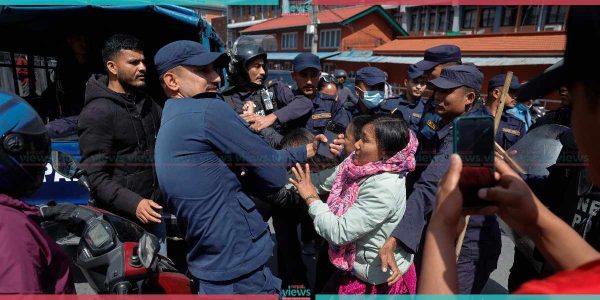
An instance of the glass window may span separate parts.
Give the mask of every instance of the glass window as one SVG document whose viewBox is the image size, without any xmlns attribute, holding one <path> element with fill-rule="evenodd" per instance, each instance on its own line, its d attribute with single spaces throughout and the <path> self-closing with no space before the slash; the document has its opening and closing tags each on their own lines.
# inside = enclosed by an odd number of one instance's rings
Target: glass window
<svg viewBox="0 0 600 300">
<path fill-rule="evenodd" d="M 417 31 L 419 30 L 418 25 L 418 14 L 416 13 L 412 13 L 410 16 L 410 30 L 413 31 Z"/>
<path fill-rule="evenodd" d="M 563 24 L 565 19 L 567 8 L 566 6 L 550 6 L 547 8 L 546 19 L 546 24 L 554 25 L 557 24 Z"/>
<path fill-rule="evenodd" d="M 445 9 L 444 9 L 438 13 L 438 26 L 437 31 L 443 32 L 446 31 L 447 26 L 445 25 L 447 24 L 446 15 Z"/>
<path fill-rule="evenodd" d="M 428 31 L 435 31 L 436 27 L 435 28 L 436 17 L 437 17 L 435 8 L 431 8 L 429 16 L 429 24 Z"/>
<path fill-rule="evenodd" d="M 319 46 L 322 48 L 339 48 L 341 36 L 341 30 L 339 29 L 333 29 L 329 30 L 322 30 L 320 31 L 319 42 Z"/>
<path fill-rule="evenodd" d="M 312 45 L 313 35 L 305 32 L 304 35 L 304 49 L 310 49 Z"/>
<path fill-rule="evenodd" d="M 293 32 L 295 33 L 283 33 L 282 36 L 282 44 L 281 48 L 284 49 L 296 49 L 297 47 L 297 33 Z"/>
<path fill-rule="evenodd" d="M 463 18 L 462 20 L 463 26 L 461 27 L 466 28 L 473 28 L 475 27 L 476 17 L 476 9 L 465 9 L 463 12 Z"/>
<path fill-rule="evenodd" d="M 518 10 L 518 6 L 506 6 L 504 7 L 503 8 L 503 13 L 501 26 L 514 26 L 516 23 L 516 19 Z"/>
<path fill-rule="evenodd" d="M 424 31 L 425 30 L 426 22 L 426 10 L 424 9 L 423 8 L 420 14 L 420 31 Z"/>
<path fill-rule="evenodd" d="M 525 6 L 524 8 L 524 12 L 523 25 L 536 25 L 538 20 L 539 13 L 540 7 L 538 6 Z"/>
<path fill-rule="evenodd" d="M 494 23 L 496 7 L 488 7 L 481 10 L 481 14 L 480 27 L 493 27 Z"/>
</svg>

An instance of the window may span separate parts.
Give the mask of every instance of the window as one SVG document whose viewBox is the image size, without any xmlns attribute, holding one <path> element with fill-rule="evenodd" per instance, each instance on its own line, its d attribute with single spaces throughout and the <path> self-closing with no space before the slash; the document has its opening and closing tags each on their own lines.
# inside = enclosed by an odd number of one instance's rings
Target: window
<svg viewBox="0 0 600 300">
<path fill-rule="evenodd" d="M 297 33 L 293 32 L 294 33 L 283 33 L 282 35 L 281 48 L 284 49 L 297 49 Z"/>
<path fill-rule="evenodd" d="M 418 31 L 418 13 L 415 12 L 410 15 L 410 30 L 413 31 Z"/>
<path fill-rule="evenodd" d="M 475 27 L 476 17 L 476 9 L 472 8 L 470 9 L 465 9 L 463 12 L 462 27 L 465 28 L 473 28 Z"/>
<path fill-rule="evenodd" d="M 558 24 L 563 24 L 565 19 L 567 8 L 566 6 L 549 6 L 547 9 L 546 20 L 546 24 L 551 24 L 549 25 Z"/>
<path fill-rule="evenodd" d="M 239 9 L 238 13 L 239 11 L 238 15 L 239 19 L 238 22 L 241 22 L 243 20 L 244 12 L 244 8 L 243 6 L 239 6 L 238 9 Z"/>
<path fill-rule="evenodd" d="M 341 30 L 339 29 L 334 29 L 330 30 L 322 30 L 320 31 L 319 40 L 319 46 L 322 48 L 339 48 L 341 37 Z"/>
<path fill-rule="evenodd" d="M 57 65 L 56 58 L 24 54 L 25 53 L 13 53 L 0 51 L 0 90 L 9 91 L 17 94 L 22 97 L 41 96 L 51 83 L 55 81 L 55 69 Z"/>
<path fill-rule="evenodd" d="M 447 30 L 447 26 L 446 13 L 445 8 L 438 13 L 438 26 L 437 31 L 443 32 Z"/>
<path fill-rule="evenodd" d="M 431 31 L 435 31 L 436 27 L 435 26 L 436 18 L 437 16 L 435 7 L 430 9 L 429 18 L 429 22 L 428 31 L 433 32 Z"/>
<path fill-rule="evenodd" d="M 422 9 L 420 15 L 420 31 L 425 31 L 426 29 L 426 9 Z"/>
<path fill-rule="evenodd" d="M 305 32 L 304 35 L 304 49 L 311 49 L 312 44 L 313 40 L 313 35 Z"/>
<path fill-rule="evenodd" d="M 536 25 L 538 20 L 539 13 L 540 7 L 538 6 L 525 6 L 524 10 L 525 10 L 524 14 L 523 23 L 522 25 Z"/>
<path fill-rule="evenodd" d="M 481 14 L 480 27 L 493 27 L 494 23 L 496 7 L 488 7 L 481 10 Z"/>
<path fill-rule="evenodd" d="M 327 73 L 331 73 L 333 71 L 334 67 L 332 63 L 324 63 L 323 66 L 322 71 Z"/>
<path fill-rule="evenodd" d="M 250 6 L 249 9 L 250 10 L 249 14 L 250 18 L 252 17 L 256 17 L 256 9 L 257 7 L 253 5 L 254 6 Z"/>
<path fill-rule="evenodd" d="M 501 26 L 514 26 L 516 23 L 516 19 L 518 10 L 518 6 L 506 6 L 503 8 L 503 12 Z"/>
</svg>

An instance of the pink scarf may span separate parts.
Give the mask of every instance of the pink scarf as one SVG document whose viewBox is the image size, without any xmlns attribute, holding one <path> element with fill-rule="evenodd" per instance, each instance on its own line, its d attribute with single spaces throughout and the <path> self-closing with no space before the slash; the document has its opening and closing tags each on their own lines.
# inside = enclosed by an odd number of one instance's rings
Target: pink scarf
<svg viewBox="0 0 600 300">
<path fill-rule="evenodd" d="M 373 162 L 360 166 L 354 164 L 355 153 L 353 153 L 343 161 L 339 168 L 337 176 L 327 201 L 330 211 L 334 213 L 337 217 L 343 216 L 356 200 L 359 193 L 359 185 L 365 179 L 373 175 L 385 172 L 394 173 L 404 176 L 409 172 L 413 171 L 415 167 L 415 155 L 418 145 L 417 138 L 413 132 L 409 130 L 410 139 L 406 147 L 390 158 L 384 161 Z M 356 244 L 353 242 L 336 248 L 331 243 L 328 251 L 330 260 L 338 269 L 348 271 L 352 270 L 356 252 Z"/>
</svg>

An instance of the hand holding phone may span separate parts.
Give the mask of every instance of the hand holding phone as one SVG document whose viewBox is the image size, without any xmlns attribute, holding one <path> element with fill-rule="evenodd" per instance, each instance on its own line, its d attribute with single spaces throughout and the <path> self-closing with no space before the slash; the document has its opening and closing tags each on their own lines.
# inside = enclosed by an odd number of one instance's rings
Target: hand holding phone
<svg viewBox="0 0 600 300">
<path fill-rule="evenodd" d="M 495 143 L 494 124 L 493 118 L 489 116 L 465 116 L 455 119 L 453 131 L 453 142 L 454 153 L 459 154 L 463 163 L 459 184 L 460 189 L 464 200 L 462 205 L 466 208 L 475 208 L 490 205 L 490 203 L 482 200 L 477 196 L 478 190 L 484 187 L 490 187 L 494 185 L 494 161 L 495 157 L 494 150 Z"/>
<path fill-rule="evenodd" d="M 322 156 L 329 158 L 334 158 L 333 154 L 330 152 L 328 144 L 333 142 L 333 140 L 337 138 L 338 135 L 344 133 L 345 127 L 341 124 L 333 121 L 329 121 L 326 126 L 324 133 L 327 139 L 328 143 L 319 143 L 317 153 Z"/>
</svg>

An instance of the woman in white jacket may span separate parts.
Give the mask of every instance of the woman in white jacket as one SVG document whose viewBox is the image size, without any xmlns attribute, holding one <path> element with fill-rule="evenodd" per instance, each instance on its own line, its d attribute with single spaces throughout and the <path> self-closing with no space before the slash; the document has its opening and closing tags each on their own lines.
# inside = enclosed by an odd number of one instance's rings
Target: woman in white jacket
<svg viewBox="0 0 600 300">
<path fill-rule="evenodd" d="M 329 256 L 332 263 L 344 273 L 339 282 L 338 294 L 401 294 L 414 293 L 416 286 L 416 276 L 412 262 L 414 256 L 399 247 L 395 254 L 397 264 L 404 275 L 401 280 L 391 286 L 386 285 L 391 273 L 383 270 L 377 253 L 403 216 L 406 206 L 405 175 L 414 169 L 415 161 L 414 155 L 418 145 L 417 139 L 402 119 L 387 116 L 375 118 L 363 126 L 361 139 L 355 143 L 356 150 L 338 166 L 333 174 L 321 182 L 312 183 L 308 165 L 303 169 L 299 164 L 292 170 L 296 179 L 290 179 L 309 207 L 309 213 L 313 219 L 316 231 L 330 243 Z M 330 193 L 326 204 L 321 201 L 318 194 Z"/>
</svg>

